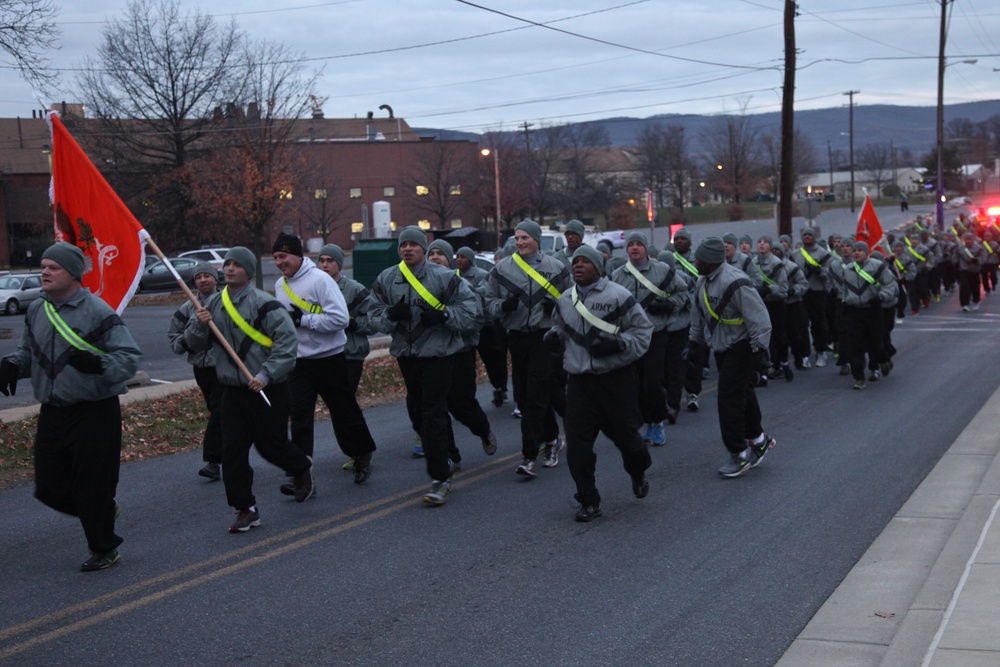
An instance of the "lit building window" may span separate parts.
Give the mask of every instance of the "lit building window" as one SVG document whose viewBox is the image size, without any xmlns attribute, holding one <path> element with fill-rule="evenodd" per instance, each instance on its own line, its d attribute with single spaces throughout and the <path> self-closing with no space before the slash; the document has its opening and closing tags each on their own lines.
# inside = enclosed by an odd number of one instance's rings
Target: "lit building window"
<svg viewBox="0 0 1000 667">
<path fill-rule="evenodd" d="M 279 199 L 284 200 L 291 200 L 293 197 L 293 191 L 290 187 L 286 189 L 281 189 L 279 192 Z"/>
<path fill-rule="evenodd" d="M 451 185 L 449 187 L 448 194 L 451 196 L 456 196 L 461 195 L 461 185 Z"/>
<path fill-rule="evenodd" d="M 428 230 L 431 228 L 431 224 L 429 220 L 424 219 L 418 221 L 418 226 L 423 230 Z"/>
<path fill-rule="evenodd" d="M 383 197 L 395 197 L 395 187 L 388 186 L 383 188 Z"/>
<path fill-rule="evenodd" d="M 416 195 L 421 196 L 425 196 L 429 194 L 429 189 L 425 186 L 419 185 L 415 187 Z"/>
<path fill-rule="evenodd" d="M 362 198 L 362 190 L 359 186 L 354 188 L 350 188 L 349 193 L 350 198 Z"/>
<path fill-rule="evenodd" d="M 452 230 L 453 229 L 458 229 L 462 227 L 462 220 L 460 219 L 452 219 L 450 222 Z"/>
<path fill-rule="evenodd" d="M 356 234 L 364 232 L 364 222 L 351 222 L 351 231 Z"/>
</svg>

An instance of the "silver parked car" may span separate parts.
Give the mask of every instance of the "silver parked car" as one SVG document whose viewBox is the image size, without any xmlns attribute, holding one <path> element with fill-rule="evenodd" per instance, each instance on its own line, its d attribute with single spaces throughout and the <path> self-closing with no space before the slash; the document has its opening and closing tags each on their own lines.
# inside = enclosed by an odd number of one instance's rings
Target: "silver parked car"
<svg viewBox="0 0 1000 667">
<path fill-rule="evenodd" d="M 12 274 L 0 276 L 0 293 L 5 315 L 16 315 L 25 309 L 29 303 L 39 298 L 41 294 L 41 279 L 40 274 Z"/>
</svg>

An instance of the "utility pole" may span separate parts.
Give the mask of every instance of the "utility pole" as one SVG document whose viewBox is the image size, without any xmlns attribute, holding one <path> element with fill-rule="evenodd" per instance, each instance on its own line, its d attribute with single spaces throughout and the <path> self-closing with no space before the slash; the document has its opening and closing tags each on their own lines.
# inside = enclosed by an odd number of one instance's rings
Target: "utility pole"
<svg viewBox="0 0 1000 667">
<path fill-rule="evenodd" d="M 784 11 L 784 47 L 785 55 L 781 121 L 781 147 L 778 202 L 778 227 L 779 235 L 783 234 L 792 235 L 792 210 L 794 183 L 794 96 L 796 61 L 795 30 L 796 4 L 794 0 L 786 0 Z"/>
<path fill-rule="evenodd" d="M 852 90 L 844 93 L 845 95 L 849 96 L 849 151 L 850 173 L 850 189 L 851 211 L 853 214 L 855 211 L 855 174 L 854 151 L 853 116 L 853 96 L 861 91 Z"/>
<path fill-rule="evenodd" d="M 829 190 L 831 194 L 835 194 L 834 185 L 834 169 L 832 151 L 831 140 L 827 139 L 828 149 L 829 172 L 830 182 L 830 188 Z"/>
<path fill-rule="evenodd" d="M 947 32 L 947 7 L 949 0 L 941 0 L 941 16 L 939 40 L 937 113 L 936 126 L 936 185 L 935 190 L 936 200 L 935 225 L 940 230 L 944 230 L 944 213 L 943 200 L 945 192 L 944 181 L 944 104 L 943 95 L 946 64 L 945 51 Z"/>
</svg>

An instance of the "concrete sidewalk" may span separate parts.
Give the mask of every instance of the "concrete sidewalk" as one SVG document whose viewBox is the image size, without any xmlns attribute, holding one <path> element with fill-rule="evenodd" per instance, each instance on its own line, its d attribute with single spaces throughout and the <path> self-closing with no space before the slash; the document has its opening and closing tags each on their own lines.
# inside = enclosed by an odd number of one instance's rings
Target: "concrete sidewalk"
<svg viewBox="0 0 1000 667">
<path fill-rule="evenodd" d="M 950 667 L 1000 666 L 1000 521 L 997 517 L 1000 499 L 1000 390 L 996 391 L 777 663 L 779 667 L 897 667 L 901 666 Z"/>
</svg>

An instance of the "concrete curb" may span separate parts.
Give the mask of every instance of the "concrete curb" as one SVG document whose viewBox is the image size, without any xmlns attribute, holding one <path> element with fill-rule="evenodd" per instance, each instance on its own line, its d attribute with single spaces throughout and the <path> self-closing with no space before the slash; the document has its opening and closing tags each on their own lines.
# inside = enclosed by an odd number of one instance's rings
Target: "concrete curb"
<svg viewBox="0 0 1000 667">
<path fill-rule="evenodd" d="M 1000 390 L 996 391 L 777 663 L 778 667 L 864 667 L 910 665 L 1000 665 L 1000 641 L 995 630 L 999 605 L 997 596 L 970 601 L 976 590 L 963 586 L 986 529 L 994 539 L 1000 535 L 1000 525 L 990 526 L 994 507 L 1000 498 L 1000 440 L 994 427 L 1000 417 Z M 995 591 L 1000 578 L 994 575 L 985 588 Z M 966 604 L 953 605 L 959 595 Z M 962 612 L 950 616 L 955 607 Z"/>
</svg>

